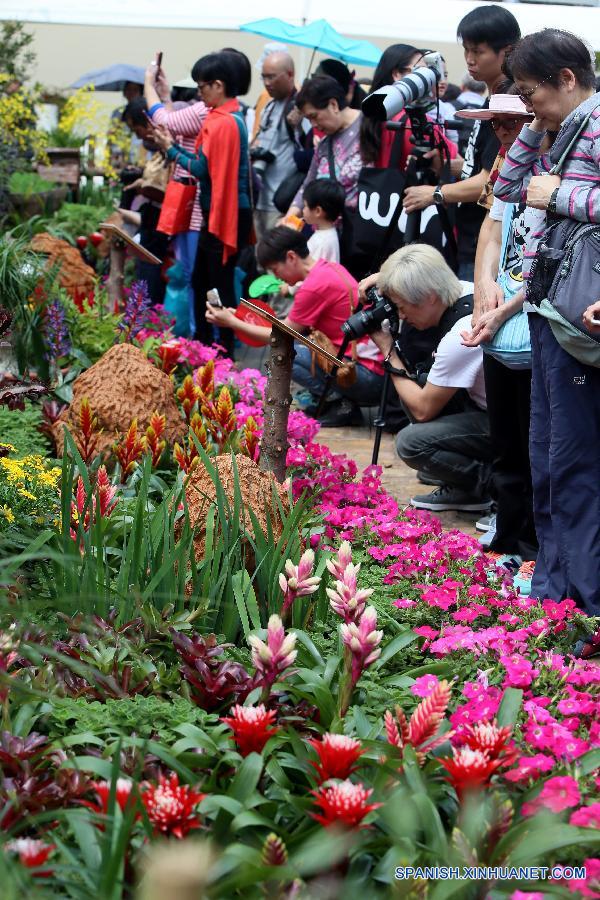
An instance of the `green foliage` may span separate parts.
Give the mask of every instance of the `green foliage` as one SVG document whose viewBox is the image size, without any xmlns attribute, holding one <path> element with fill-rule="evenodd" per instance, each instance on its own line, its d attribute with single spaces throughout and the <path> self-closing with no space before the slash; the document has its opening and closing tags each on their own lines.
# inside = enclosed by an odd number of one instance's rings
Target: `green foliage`
<svg viewBox="0 0 600 900">
<path fill-rule="evenodd" d="M 40 406 L 26 401 L 24 410 L 9 410 L 7 406 L 0 405 L 0 438 L 2 442 L 14 446 L 18 454 L 39 454 L 43 456 L 47 455 L 49 448 L 48 439 L 37 429 L 43 420 Z"/>
<path fill-rule="evenodd" d="M 83 698 L 55 698 L 45 724 L 45 729 L 51 739 L 58 740 L 78 734 L 90 734 L 105 738 L 118 734 L 148 739 L 152 737 L 172 745 L 180 736 L 177 727 L 186 723 L 201 727 L 209 715 L 184 697 L 175 697 L 168 701 L 157 697 L 137 695 L 131 698 L 109 699 L 104 703 Z M 90 742 L 83 738 L 82 744 Z"/>
<path fill-rule="evenodd" d="M 30 196 L 34 194 L 47 192 L 57 187 L 57 185 L 44 179 L 35 172 L 14 172 L 10 177 L 8 181 L 8 187 L 11 194 L 17 194 L 25 196 Z"/>
<path fill-rule="evenodd" d="M 34 40 L 34 35 L 26 31 L 23 23 L 16 21 L 3 21 L 0 26 L 0 72 L 4 73 L 13 79 L 23 82 L 30 78 L 32 68 L 36 60 L 36 54 L 32 47 Z"/>
<path fill-rule="evenodd" d="M 86 236 L 97 230 L 99 225 L 115 210 L 108 204 L 95 206 L 90 204 L 64 203 L 50 221 L 48 229 L 53 235 L 73 243 L 78 236 Z"/>
<path fill-rule="evenodd" d="M 104 311 L 105 299 L 103 290 L 99 288 L 96 292 L 95 305 L 90 308 L 86 303 L 82 314 L 66 292 L 61 291 L 61 300 L 66 308 L 72 344 L 72 354 L 77 361 L 87 366 L 94 363 L 114 345 L 118 322 L 120 317 Z"/>
</svg>

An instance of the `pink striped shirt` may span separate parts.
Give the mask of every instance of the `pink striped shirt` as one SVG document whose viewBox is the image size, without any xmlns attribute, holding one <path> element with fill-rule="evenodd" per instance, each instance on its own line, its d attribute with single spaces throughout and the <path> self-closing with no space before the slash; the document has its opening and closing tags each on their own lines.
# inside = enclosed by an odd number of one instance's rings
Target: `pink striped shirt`
<svg viewBox="0 0 600 900">
<path fill-rule="evenodd" d="M 165 126 L 170 132 L 176 142 L 185 149 L 195 153 L 197 139 L 208 110 L 203 102 L 199 101 L 174 110 L 168 110 L 161 104 L 154 105 L 149 111 L 153 121 L 157 124 Z M 190 231 L 199 231 L 202 224 L 202 217 L 198 186 L 190 223 Z M 179 178 L 190 178 L 189 173 L 177 164 L 172 177 Z"/>
</svg>

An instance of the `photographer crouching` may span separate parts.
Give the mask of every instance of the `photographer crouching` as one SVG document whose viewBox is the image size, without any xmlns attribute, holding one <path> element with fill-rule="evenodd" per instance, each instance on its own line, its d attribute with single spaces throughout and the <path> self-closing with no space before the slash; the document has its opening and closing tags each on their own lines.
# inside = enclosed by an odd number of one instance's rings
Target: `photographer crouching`
<svg viewBox="0 0 600 900">
<path fill-rule="evenodd" d="M 482 351 L 461 345 L 461 332 L 470 329 L 472 302 L 472 285 L 458 280 L 439 252 L 429 245 L 413 244 L 401 248 L 389 257 L 376 277 L 378 291 L 392 302 L 402 323 L 399 335 L 394 335 L 394 328 L 376 331 L 370 335 L 384 355 L 393 386 L 411 422 L 397 434 L 396 447 L 400 458 L 412 468 L 417 469 L 425 482 L 440 485 L 432 493 L 415 496 L 410 501 L 414 507 L 436 511 L 449 510 L 482 511 L 488 509 L 491 503 L 487 488 L 493 454 L 486 406 Z M 415 331 L 421 334 L 421 364 L 415 367 L 408 359 Z M 427 361 L 423 352 L 424 346 L 435 336 Z"/>
</svg>

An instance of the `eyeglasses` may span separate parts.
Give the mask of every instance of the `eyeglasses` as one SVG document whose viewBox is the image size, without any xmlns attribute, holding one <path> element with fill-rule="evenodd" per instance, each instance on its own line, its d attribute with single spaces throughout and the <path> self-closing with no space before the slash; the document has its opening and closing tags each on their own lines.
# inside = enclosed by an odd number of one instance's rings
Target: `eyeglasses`
<svg viewBox="0 0 600 900">
<path fill-rule="evenodd" d="M 204 88 L 212 86 L 214 84 L 214 80 L 209 82 L 199 82 L 197 83 L 198 91 L 202 91 Z"/>
<path fill-rule="evenodd" d="M 507 130 L 511 130 L 525 123 L 525 117 L 518 117 L 516 118 L 509 118 L 497 119 L 493 118 L 490 120 L 491 126 L 495 131 L 501 128 Z"/>
<path fill-rule="evenodd" d="M 526 104 L 528 103 L 530 99 L 538 88 L 549 80 L 550 80 L 551 76 L 549 76 L 544 79 L 538 83 L 532 88 L 519 94 L 518 95 L 522 101 Z"/>
</svg>

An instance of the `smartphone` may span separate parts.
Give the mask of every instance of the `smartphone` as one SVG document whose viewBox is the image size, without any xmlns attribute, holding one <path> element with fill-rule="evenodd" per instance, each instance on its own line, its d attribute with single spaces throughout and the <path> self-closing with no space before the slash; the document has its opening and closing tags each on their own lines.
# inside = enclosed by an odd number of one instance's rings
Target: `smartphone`
<svg viewBox="0 0 600 900">
<path fill-rule="evenodd" d="M 221 300 L 217 289 L 210 289 L 207 293 L 207 303 L 212 306 L 219 308 L 223 308 L 223 304 Z"/>
<path fill-rule="evenodd" d="M 157 66 L 157 70 L 160 70 L 162 64 L 163 52 L 159 51 L 157 54 L 156 62 Z"/>
</svg>

